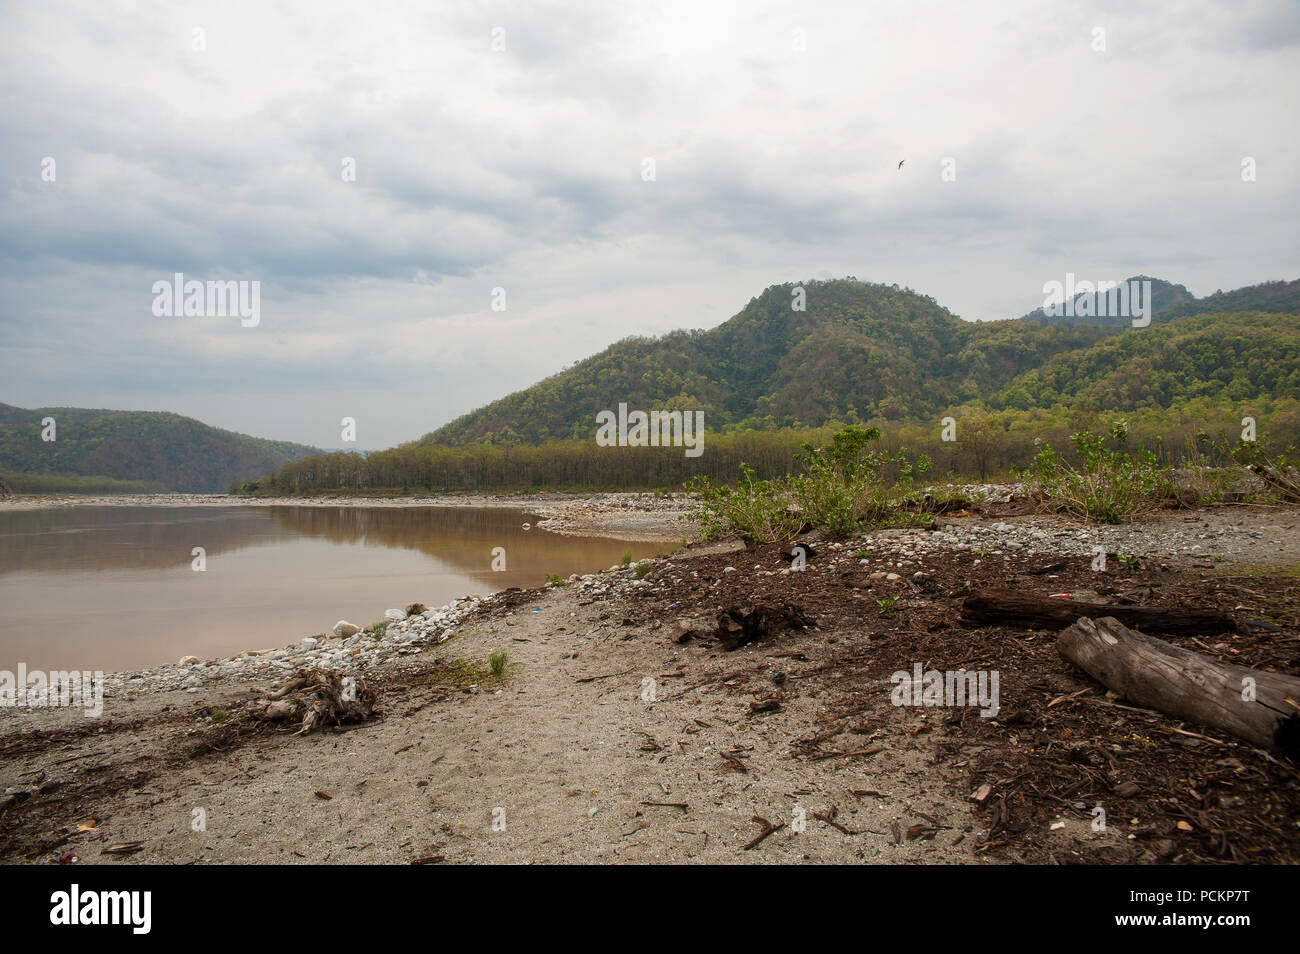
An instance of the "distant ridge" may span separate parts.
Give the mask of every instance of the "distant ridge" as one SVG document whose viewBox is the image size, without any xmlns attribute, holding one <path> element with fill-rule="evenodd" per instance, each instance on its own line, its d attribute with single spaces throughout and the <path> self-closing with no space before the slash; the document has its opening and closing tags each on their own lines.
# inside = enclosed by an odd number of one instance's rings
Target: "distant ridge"
<svg viewBox="0 0 1300 954">
<path fill-rule="evenodd" d="M 1049 314 L 1041 307 L 1025 315 L 1020 319 L 1051 325 L 1087 324 L 1116 328 L 1132 327 L 1132 315 L 1109 314 L 1116 299 L 1102 292 L 1071 294 L 1069 308 L 1062 307 L 1059 314 Z M 1195 297 L 1185 286 L 1139 274 L 1118 284 L 1127 285 L 1136 283 L 1139 288 L 1150 288 L 1152 322 L 1169 319 L 1171 308 L 1195 301 Z M 1241 307 L 1231 310 L 1248 310 Z"/>
<path fill-rule="evenodd" d="M 161 489 L 190 492 L 222 492 L 233 483 L 256 478 L 285 463 L 320 452 L 317 448 L 294 443 L 268 440 L 219 429 L 173 413 L 70 408 L 25 409 L 0 403 L 0 470 L 19 493 L 26 481 L 41 489 L 66 486 L 70 489 L 97 489 L 91 478 L 102 478 L 103 489 Z M 54 441 L 42 440 L 42 418 L 55 418 Z M 141 486 L 129 487 L 122 482 L 138 482 Z"/>
</svg>

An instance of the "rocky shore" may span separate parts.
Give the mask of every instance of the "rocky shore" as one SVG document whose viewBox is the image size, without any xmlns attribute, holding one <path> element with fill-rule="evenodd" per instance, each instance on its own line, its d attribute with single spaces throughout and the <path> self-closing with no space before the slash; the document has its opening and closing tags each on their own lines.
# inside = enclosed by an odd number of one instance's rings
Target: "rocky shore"
<svg viewBox="0 0 1300 954">
<path fill-rule="evenodd" d="M 245 651 L 235 656 L 203 660 L 193 656 L 182 657 L 178 663 L 132 672 L 105 675 L 105 697 L 183 690 L 193 694 L 201 687 L 229 681 L 260 681 L 279 678 L 300 668 L 326 668 L 365 672 L 398 656 L 414 654 L 452 638 L 460 622 L 475 611 L 483 598 L 473 594 L 436 609 L 427 609 L 421 604 L 413 604 L 406 609 L 387 609 L 383 615 L 389 623 L 383 633 L 372 633 L 341 619 L 329 634 L 323 632 L 284 647 Z"/>
</svg>

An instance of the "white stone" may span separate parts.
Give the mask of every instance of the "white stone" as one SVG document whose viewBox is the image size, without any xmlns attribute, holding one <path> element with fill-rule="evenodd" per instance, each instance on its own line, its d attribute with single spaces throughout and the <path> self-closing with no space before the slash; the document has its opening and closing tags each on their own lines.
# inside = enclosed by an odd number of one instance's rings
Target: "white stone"
<svg viewBox="0 0 1300 954">
<path fill-rule="evenodd" d="M 340 620 L 335 625 L 332 631 L 335 636 L 344 637 L 351 636 L 361 631 L 359 627 L 344 620 Z"/>
<path fill-rule="evenodd" d="M 301 648 L 305 651 L 315 650 L 318 646 L 318 640 L 314 637 L 306 637 L 302 641 Z"/>
</svg>

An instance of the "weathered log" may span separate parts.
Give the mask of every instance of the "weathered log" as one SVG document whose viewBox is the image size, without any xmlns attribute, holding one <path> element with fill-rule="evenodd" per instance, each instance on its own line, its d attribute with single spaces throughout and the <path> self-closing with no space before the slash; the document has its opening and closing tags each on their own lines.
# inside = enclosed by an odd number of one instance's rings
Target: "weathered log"
<svg viewBox="0 0 1300 954">
<path fill-rule="evenodd" d="M 1300 702 L 1300 678 L 1239 666 L 1221 664 L 1209 657 L 1132 630 L 1110 617 L 1097 620 L 1082 618 L 1057 636 L 1057 649 L 1062 657 L 1114 692 L 1139 705 L 1231 734 L 1267 750 L 1300 762 L 1300 713 L 1294 706 Z"/>
<path fill-rule="evenodd" d="M 1216 610 L 1176 607 L 1131 606 L 1085 602 L 1070 599 L 1044 597 L 999 587 L 990 587 L 978 591 L 963 602 L 960 618 L 967 623 L 1033 628 L 1063 629 L 1082 617 L 1096 619 L 1110 616 L 1128 626 L 1176 635 L 1204 635 L 1238 631 L 1239 625 L 1231 615 Z"/>
</svg>

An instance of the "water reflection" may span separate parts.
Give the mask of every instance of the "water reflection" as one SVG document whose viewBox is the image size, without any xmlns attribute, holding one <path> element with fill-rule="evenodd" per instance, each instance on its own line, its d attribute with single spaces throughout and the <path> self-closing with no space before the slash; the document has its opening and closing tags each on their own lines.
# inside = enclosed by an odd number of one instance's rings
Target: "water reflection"
<svg viewBox="0 0 1300 954">
<path fill-rule="evenodd" d="M 537 529 L 535 515 L 504 508 L 365 508 L 287 507 L 96 507 L 0 512 L 0 669 L 14 669 L 19 660 L 34 668 L 136 668 L 174 661 L 181 655 L 215 656 L 289 643 L 328 627 L 339 617 L 366 625 L 388 608 L 416 599 L 436 606 L 468 593 L 542 584 L 548 574 L 588 572 L 616 564 L 627 549 L 638 557 L 668 552 L 671 544 L 630 543 L 609 538 L 560 536 Z M 192 571 L 193 547 L 204 547 L 207 570 Z M 505 548 L 505 572 L 492 571 L 493 549 Z"/>
</svg>

